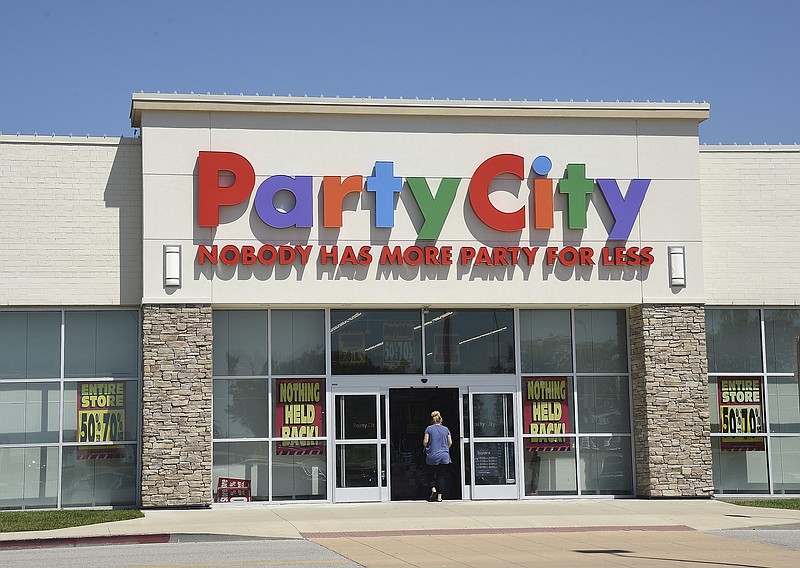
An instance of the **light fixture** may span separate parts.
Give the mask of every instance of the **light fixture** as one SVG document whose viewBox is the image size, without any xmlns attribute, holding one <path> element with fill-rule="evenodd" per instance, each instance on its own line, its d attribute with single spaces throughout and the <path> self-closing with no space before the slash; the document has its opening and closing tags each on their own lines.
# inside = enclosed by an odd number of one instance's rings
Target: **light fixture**
<svg viewBox="0 0 800 568">
<path fill-rule="evenodd" d="M 362 312 L 357 312 L 343 321 L 339 323 L 332 327 L 330 331 L 332 333 L 343 327 L 353 321 L 359 317 L 363 315 Z"/>
<path fill-rule="evenodd" d="M 466 339 L 459 342 L 459 345 L 461 345 L 495 334 L 505 331 L 508 328 L 505 325 L 504 327 L 497 329 Z"/>
<path fill-rule="evenodd" d="M 686 287 L 685 246 L 668 246 L 669 268 L 669 281 L 671 287 Z"/>
<path fill-rule="evenodd" d="M 181 245 L 164 245 L 164 287 L 181 287 Z"/>
</svg>

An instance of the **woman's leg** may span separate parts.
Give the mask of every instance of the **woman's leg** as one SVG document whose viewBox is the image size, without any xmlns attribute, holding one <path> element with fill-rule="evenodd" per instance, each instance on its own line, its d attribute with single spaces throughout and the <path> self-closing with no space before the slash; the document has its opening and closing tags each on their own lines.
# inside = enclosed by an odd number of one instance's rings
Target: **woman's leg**
<svg viewBox="0 0 800 568">
<path fill-rule="evenodd" d="M 430 483 L 431 490 L 431 494 L 427 500 L 432 500 L 436 498 L 437 487 L 436 484 L 436 466 L 432 465 L 426 465 L 427 475 L 429 479 Z"/>
<path fill-rule="evenodd" d="M 437 497 L 441 502 L 445 483 L 446 464 L 435 465 L 436 486 L 438 493 Z"/>
</svg>

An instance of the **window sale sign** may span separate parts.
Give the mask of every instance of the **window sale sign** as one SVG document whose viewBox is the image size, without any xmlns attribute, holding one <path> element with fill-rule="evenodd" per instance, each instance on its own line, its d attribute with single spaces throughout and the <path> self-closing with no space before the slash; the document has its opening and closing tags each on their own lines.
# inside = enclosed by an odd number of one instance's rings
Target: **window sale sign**
<svg viewBox="0 0 800 568">
<path fill-rule="evenodd" d="M 524 434 L 535 436 L 531 438 L 525 438 L 526 451 L 568 451 L 571 447 L 570 440 L 563 435 L 570 433 L 569 391 L 566 377 L 525 377 L 523 381 L 523 412 Z"/>
<path fill-rule="evenodd" d="M 765 447 L 763 433 L 765 432 L 763 418 L 763 386 L 761 377 L 752 378 L 718 378 L 718 400 L 720 432 L 728 435 L 721 437 L 720 446 L 723 451 L 764 451 Z"/>
<path fill-rule="evenodd" d="M 94 382 L 78 382 L 77 415 L 78 442 L 88 444 L 95 444 L 125 440 L 125 383 L 119 382 L 98 383 Z M 78 459 L 102 459 L 122 456 L 122 447 L 111 445 L 99 445 L 95 446 L 78 446 Z"/>
<path fill-rule="evenodd" d="M 323 379 L 277 379 L 276 384 L 276 431 L 279 437 L 283 439 L 277 446 L 277 455 L 303 455 L 323 453 L 323 446 L 318 438 L 324 437 L 324 418 L 325 388 Z"/>
</svg>

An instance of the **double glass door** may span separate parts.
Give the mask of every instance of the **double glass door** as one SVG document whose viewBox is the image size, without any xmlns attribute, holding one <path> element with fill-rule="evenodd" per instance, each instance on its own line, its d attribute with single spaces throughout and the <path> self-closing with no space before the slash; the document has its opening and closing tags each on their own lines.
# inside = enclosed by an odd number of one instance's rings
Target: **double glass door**
<svg viewBox="0 0 800 568">
<path fill-rule="evenodd" d="M 460 453 L 451 451 L 454 460 L 452 468 L 462 474 L 454 476 L 462 482 L 461 495 L 474 499 L 515 499 L 519 497 L 517 453 L 515 449 L 516 419 L 515 391 L 511 388 L 482 389 L 469 387 L 459 389 L 462 402 L 461 432 L 453 438 L 462 442 Z M 335 419 L 334 457 L 335 477 L 334 502 L 347 502 L 386 501 L 390 499 L 389 480 L 387 474 L 389 433 L 387 428 L 388 396 L 390 391 L 378 389 L 351 390 L 334 390 Z M 458 420 L 451 420 L 449 426 L 457 428 Z"/>
</svg>

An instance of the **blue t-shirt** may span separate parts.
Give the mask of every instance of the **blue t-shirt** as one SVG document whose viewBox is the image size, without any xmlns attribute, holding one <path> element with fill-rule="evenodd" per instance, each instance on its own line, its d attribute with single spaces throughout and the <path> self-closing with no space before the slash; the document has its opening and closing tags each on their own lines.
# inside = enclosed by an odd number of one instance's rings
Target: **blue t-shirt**
<svg viewBox="0 0 800 568">
<path fill-rule="evenodd" d="M 449 451 L 448 438 L 451 434 L 449 430 L 446 426 L 439 424 L 432 424 L 427 427 L 425 432 L 428 436 L 428 444 L 426 448 L 426 464 L 431 465 L 451 464 Z"/>
</svg>

